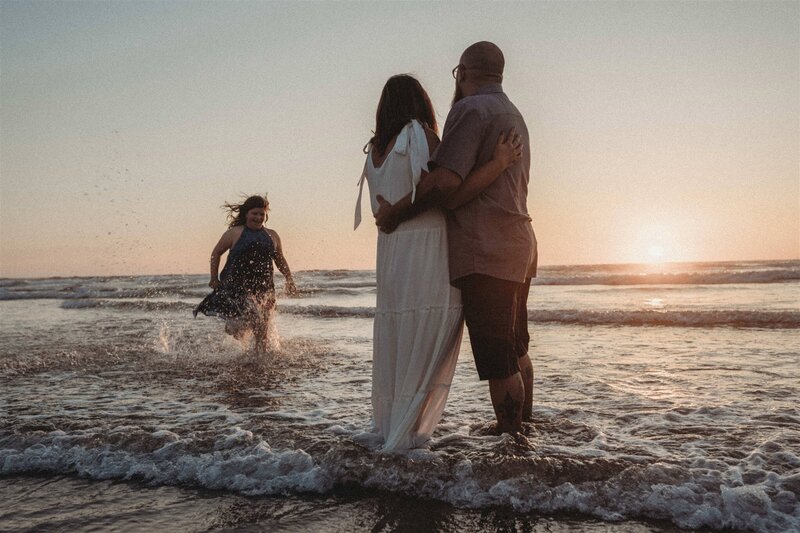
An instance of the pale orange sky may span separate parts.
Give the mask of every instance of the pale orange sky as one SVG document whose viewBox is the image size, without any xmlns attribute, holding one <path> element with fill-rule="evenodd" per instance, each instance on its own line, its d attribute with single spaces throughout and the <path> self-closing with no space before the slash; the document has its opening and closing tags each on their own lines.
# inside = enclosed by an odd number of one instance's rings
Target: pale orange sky
<svg viewBox="0 0 800 533">
<path fill-rule="evenodd" d="M 678 3 L 603 2 L 466 4 L 393 3 L 155 2 L 2 2 L 0 10 L 0 276 L 28 276 L 205 272 L 210 250 L 225 228 L 220 204 L 241 194 L 269 192 L 272 208 L 270 225 L 280 233 L 292 268 L 374 268 L 375 229 L 369 223 L 351 231 L 357 184 L 381 86 L 390 74 L 414 73 L 429 91 L 443 126 L 453 89 L 450 73 L 464 47 L 478 40 L 493 40 L 506 54 L 505 90 L 525 115 L 531 135 L 533 159 L 529 201 L 543 264 L 800 258 L 800 5 L 796 2 Z"/>
</svg>

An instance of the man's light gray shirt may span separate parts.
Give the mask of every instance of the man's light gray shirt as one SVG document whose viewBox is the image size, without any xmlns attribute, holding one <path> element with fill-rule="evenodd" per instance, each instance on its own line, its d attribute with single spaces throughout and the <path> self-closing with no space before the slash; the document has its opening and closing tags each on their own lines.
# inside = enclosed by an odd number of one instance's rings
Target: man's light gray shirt
<svg viewBox="0 0 800 533">
<path fill-rule="evenodd" d="M 464 179 L 473 170 L 491 160 L 500 133 L 516 128 L 523 140 L 523 158 L 504 171 L 495 181 L 474 199 L 460 207 L 447 213 L 450 276 L 451 282 L 475 273 L 517 282 L 536 276 L 537 262 L 537 244 L 527 207 L 527 198 L 531 157 L 528 131 L 522 116 L 505 94 L 500 84 L 490 84 L 480 88 L 476 94 L 463 98 L 452 107 L 447 118 L 441 143 L 432 156 L 432 165 L 450 169 Z"/>
</svg>

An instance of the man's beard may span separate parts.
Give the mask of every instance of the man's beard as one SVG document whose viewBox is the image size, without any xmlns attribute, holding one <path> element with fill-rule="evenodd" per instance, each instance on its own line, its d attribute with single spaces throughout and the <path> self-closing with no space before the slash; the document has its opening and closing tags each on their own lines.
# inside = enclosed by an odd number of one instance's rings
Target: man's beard
<svg viewBox="0 0 800 533">
<path fill-rule="evenodd" d="M 463 93 L 460 86 L 458 82 L 456 80 L 454 95 L 451 103 L 451 107 L 454 105 L 464 97 Z"/>
</svg>

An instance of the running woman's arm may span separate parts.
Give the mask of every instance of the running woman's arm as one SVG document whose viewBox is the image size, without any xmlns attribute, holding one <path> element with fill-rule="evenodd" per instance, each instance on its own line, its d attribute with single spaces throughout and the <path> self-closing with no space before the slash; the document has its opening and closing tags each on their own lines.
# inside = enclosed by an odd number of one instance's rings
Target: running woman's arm
<svg viewBox="0 0 800 533">
<path fill-rule="evenodd" d="M 209 286 L 215 290 L 220 284 L 219 277 L 219 267 L 222 254 L 223 254 L 230 249 L 235 241 L 236 229 L 238 228 L 229 228 L 221 237 L 213 249 L 210 258 L 210 279 Z"/>
</svg>

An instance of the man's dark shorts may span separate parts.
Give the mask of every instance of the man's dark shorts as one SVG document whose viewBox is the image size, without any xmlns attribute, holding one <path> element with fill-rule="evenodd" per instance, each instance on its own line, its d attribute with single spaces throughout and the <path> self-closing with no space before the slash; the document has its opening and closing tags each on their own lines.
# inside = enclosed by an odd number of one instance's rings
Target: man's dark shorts
<svg viewBox="0 0 800 533">
<path fill-rule="evenodd" d="M 506 378 L 520 371 L 518 359 L 527 354 L 529 341 L 527 309 L 527 301 L 531 281 L 529 277 L 523 284 L 479 274 L 471 274 L 455 281 L 454 285 L 461 289 L 466 323 L 478 373 L 481 380 Z"/>
</svg>

